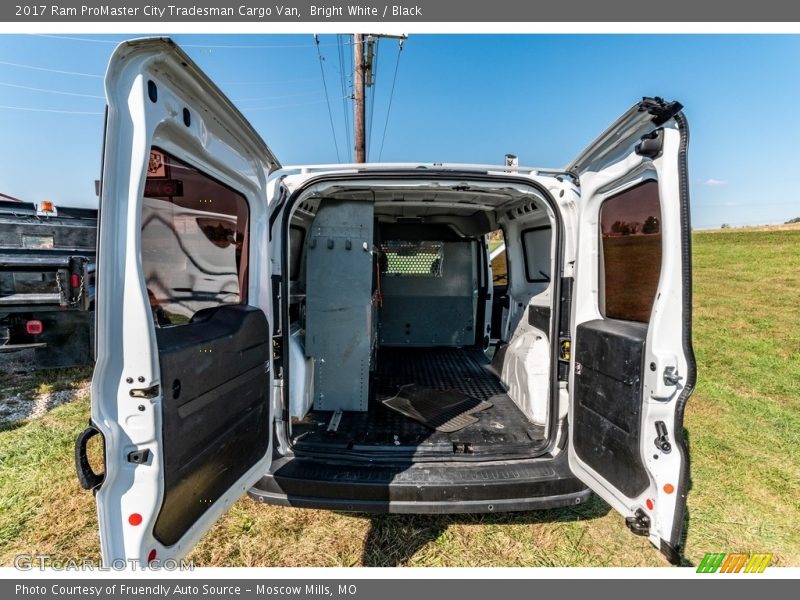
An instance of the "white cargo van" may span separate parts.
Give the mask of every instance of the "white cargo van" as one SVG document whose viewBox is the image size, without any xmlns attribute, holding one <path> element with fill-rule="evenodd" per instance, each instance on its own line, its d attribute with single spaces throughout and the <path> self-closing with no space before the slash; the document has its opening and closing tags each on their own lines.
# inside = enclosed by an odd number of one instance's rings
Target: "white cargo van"
<svg viewBox="0 0 800 600">
<path fill-rule="evenodd" d="M 689 475 L 682 416 L 696 379 L 691 339 L 691 279 L 686 120 L 678 103 L 647 97 L 620 117 L 565 169 L 435 164 L 372 164 L 283 167 L 239 111 L 178 47 L 165 38 L 124 42 L 112 56 L 106 79 L 108 106 L 102 182 L 97 295 L 97 360 L 92 387 L 91 426 L 77 439 L 76 460 L 82 485 L 96 492 L 103 559 L 155 560 L 183 555 L 242 494 L 268 504 L 352 511 L 431 514 L 530 510 L 580 504 L 594 491 L 622 515 L 633 534 L 645 536 L 673 562 L 679 561 Z M 86 458 L 86 441 L 99 432 L 104 440 L 105 473 L 94 474 Z M 489 257 L 502 236 L 507 274 L 496 286 Z"/>
</svg>

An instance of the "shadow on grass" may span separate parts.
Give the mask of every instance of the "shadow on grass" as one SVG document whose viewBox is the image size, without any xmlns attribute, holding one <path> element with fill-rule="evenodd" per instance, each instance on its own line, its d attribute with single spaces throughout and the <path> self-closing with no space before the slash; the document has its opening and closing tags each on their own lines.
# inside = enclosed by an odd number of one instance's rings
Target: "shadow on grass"
<svg viewBox="0 0 800 600">
<path fill-rule="evenodd" d="M 445 532 L 449 525 L 519 525 L 589 520 L 605 516 L 611 508 L 597 496 L 592 496 L 586 504 L 557 509 L 521 512 L 455 515 L 374 515 L 370 517 L 370 528 L 365 539 L 362 561 L 363 566 L 390 567 L 406 565 L 419 550 L 428 544 L 434 542 Z"/>
</svg>

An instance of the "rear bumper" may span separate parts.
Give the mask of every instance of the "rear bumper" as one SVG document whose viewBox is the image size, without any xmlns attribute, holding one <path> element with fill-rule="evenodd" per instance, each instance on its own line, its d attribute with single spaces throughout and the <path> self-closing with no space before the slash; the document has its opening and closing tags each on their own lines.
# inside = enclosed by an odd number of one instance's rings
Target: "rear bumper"
<svg viewBox="0 0 800 600">
<path fill-rule="evenodd" d="M 21 344 L 0 344 L 0 353 L 15 352 L 19 351 L 46 347 L 48 345 L 45 343 L 25 343 Z M 0 332 L 0 343 L 2 340 L 2 332 Z"/>
<path fill-rule="evenodd" d="M 566 456 L 563 452 L 558 458 L 474 463 L 416 463 L 395 466 L 329 462 L 318 459 L 293 457 L 276 460 L 271 469 L 249 492 L 250 497 L 261 503 L 286 506 L 359 512 L 428 514 L 505 512 L 557 508 L 584 503 L 592 493 L 568 469 Z"/>
</svg>

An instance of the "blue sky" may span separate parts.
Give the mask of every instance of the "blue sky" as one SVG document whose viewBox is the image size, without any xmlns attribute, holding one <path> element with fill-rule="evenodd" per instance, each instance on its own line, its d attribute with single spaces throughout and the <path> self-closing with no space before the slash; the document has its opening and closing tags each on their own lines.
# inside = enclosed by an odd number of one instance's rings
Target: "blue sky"
<svg viewBox="0 0 800 600">
<path fill-rule="evenodd" d="M 693 218 L 695 227 L 773 223 L 800 216 L 800 198 L 792 176 L 800 173 L 800 132 L 795 109 L 800 98 L 800 35 L 413 35 L 404 43 L 381 158 L 386 161 L 499 163 L 507 152 L 518 154 L 523 165 L 562 167 L 615 118 L 645 94 L 681 100 L 691 125 L 690 165 Z M 0 191 L 28 200 L 49 199 L 61 205 L 96 205 L 93 182 L 99 175 L 104 101 L 102 75 L 115 42 L 129 36 L 60 36 L 0 35 Z M 345 45 L 345 95 L 341 76 L 337 35 L 320 35 L 320 46 L 338 147 L 338 159 L 313 36 L 309 35 L 172 35 L 242 110 L 284 164 L 346 161 L 351 156 L 346 137 L 343 96 L 349 94 L 351 46 Z M 380 41 L 371 130 L 369 160 L 378 160 L 398 52 L 397 40 Z"/>
</svg>

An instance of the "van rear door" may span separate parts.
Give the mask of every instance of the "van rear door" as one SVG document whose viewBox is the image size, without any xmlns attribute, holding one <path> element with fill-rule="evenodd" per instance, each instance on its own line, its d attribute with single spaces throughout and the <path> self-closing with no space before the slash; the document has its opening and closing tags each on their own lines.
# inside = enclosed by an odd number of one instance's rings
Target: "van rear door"
<svg viewBox="0 0 800 600">
<path fill-rule="evenodd" d="M 268 175 L 280 165 L 243 116 L 183 51 L 168 39 L 147 39 L 121 43 L 111 58 L 105 82 L 108 102 L 100 215 L 97 310 L 97 362 L 92 385 L 91 426 L 79 439 L 75 455 L 82 484 L 95 488 L 103 561 L 134 560 L 146 563 L 185 555 L 199 538 L 269 467 L 271 456 L 271 352 L 266 185 Z M 86 459 L 86 440 L 98 431 L 105 437 L 105 476 L 93 475 Z"/>
<path fill-rule="evenodd" d="M 687 158 L 688 128 L 680 103 L 647 97 L 624 114 L 567 168 L 580 182 L 579 219 L 572 327 L 573 349 L 570 378 L 570 418 L 569 462 L 575 475 L 622 514 L 632 532 L 649 538 L 672 562 L 680 562 L 682 531 L 689 480 L 689 458 L 683 430 L 684 408 L 695 384 L 695 365 L 691 342 L 691 266 Z"/>
</svg>

